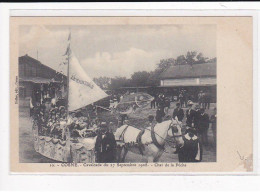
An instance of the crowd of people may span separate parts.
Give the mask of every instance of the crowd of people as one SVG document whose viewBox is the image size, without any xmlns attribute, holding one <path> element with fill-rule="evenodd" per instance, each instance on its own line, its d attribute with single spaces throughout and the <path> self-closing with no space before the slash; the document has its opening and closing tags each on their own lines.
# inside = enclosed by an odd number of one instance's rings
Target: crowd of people
<svg viewBox="0 0 260 194">
<path fill-rule="evenodd" d="M 30 108 L 31 115 L 36 122 L 38 127 L 38 131 L 39 135 L 47 136 L 52 137 L 59 139 L 66 139 L 66 128 L 68 128 L 70 133 L 70 137 L 74 138 L 81 137 L 89 137 L 95 135 L 97 129 L 100 128 L 101 122 L 98 118 L 92 118 L 89 114 L 83 115 L 81 111 L 73 112 L 68 115 L 67 111 L 65 106 L 60 106 L 50 101 L 45 101 L 42 103 L 38 102 Z M 93 111 L 95 111 L 93 107 Z"/>
<path fill-rule="evenodd" d="M 175 95 L 168 95 L 168 96 L 161 93 L 154 95 L 153 94 L 154 99 L 151 103 L 151 107 L 152 109 L 158 107 L 161 99 L 160 100 L 160 96 L 163 96 L 165 101 L 169 104 L 170 101 L 177 101 L 180 103 L 180 107 L 183 108 L 187 108 L 188 101 L 197 102 L 200 106 L 201 108 L 208 109 L 210 108 L 210 105 L 212 100 L 210 92 L 206 91 L 200 90 L 198 94 L 197 94 L 193 92 L 188 92 L 187 90 L 183 89 L 182 89 Z"/>
<path fill-rule="evenodd" d="M 190 100 L 185 104 L 180 97 L 177 102 L 172 114 L 172 118 L 182 123 L 183 128 L 185 133 L 191 133 L 197 137 L 200 144 L 204 147 L 210 146 L 208 139 L 208 130 L 211 128 L 213 136 L 213 141 L 211 145 L 214 148 L 216 148 L 216 137 L 217 117 L 216 108 L 214 108 L 211 115 L 205 112 L 205 110 L 210 108 L 209 102 L 202 101 L 201 98 L 205 98 L 205 96 L 201 90 L 198 97 L 199 100 L 198 103 L 194 103 L 194 102 Z M 156 104 L 157 108 L 155 118 L 158 123 L 161 123 L 167 115 L 169 115 L 168 111 L 170 106 L 167 98 L 165 98 L 163 94 L 159 94 L 156 100 Z M 178 146 L 175 153 L 176 155 L 179 151 Z M 150 104 L 154 106 L 153 102 Z"/>
<path fill-rule="evenodd" d="M 95 147 L 96 157 L 96 162 L 115 162 L 116 147 L 116 143 L 114 135 L 111 128 L 111 123 L 107 124 L 96 117 L 94 118 L 89 115 L 91 114 L 83 115 L 81 111 L 71 113 L 67 117 L 67 112 L 65 106 L 57 106 L 57 104 L 54 104 L 49 101 L 44 101 L 43 103 L 37 102 L 35 106 L 31 106 L 31 115 L 37 125 L 38 129 L 38 134 L 42 136 L 49 137 L 62 140 L 67 140 L 69 137 L 71 141 L 76 141 L 78 138 L 93 137 L 97 136 Z M 92 111 L 95 112 L 94 105 Z"/>
<path fill-rule="evenodd" d="M 68 136 L 74 141 L 78 138 L 93 137 L 97 136 L 97 142 L 96 140 L 95 150 L 97 154 L 97 162 L 112 162 L 115 160 L 116 144 L 111 122 L 108 124 L 98 119 L 97 115 L 95 116 L 88 114 L 83 115 L 80 111 L 71 113 L 68 117 L 66 108 L 63 106 L 58 106 L 54 101 L 50 100 L 51 101 L 46 100 L 41 103 L 39 102 L 34 106 L 31 107 L 31 114 L 36 121 L 37 119 L 38 131 L 39 135 L 51 137 L 63 140 L 67 140 Z M 211 123 L 211 127 L 213 134 L 213 146 L 216 147 L 216 122 L 217 124 L 216 107 L 213 111 L 213 115 L 208 115 L 205 111 L 206 108 L 210 109 L 210 106 L 202 100 L 205 96 L 201 90 L 198 96 L 198 103 L 195 103 L 189 99 L 186 103 L 182 98 L 185 92 L 181 91 L 180 95 L 172 114 L 172 118 L 177 120 L 182 123 L 186 130 L 186 133 L 191 132 L 199 137 L 199 142 L 204 146 L 209 146 L 208 137 L 208 130 Z M 165 117 L 170 115 L 169 110 L 171 106 L 171 99 L 161 94 L 151 102 L 151 108 L 157 108 L 155 116 L 156 122 L 161 123 Z M 128 117 L 125 113 L 118 116 L 118 127 L 124 124 Z M 120 101 L 120 97 L 118 98 L 114 97 L 112 101 L 117 103 Z M 180 152 L 180 150 L 177 146 L 176 154 Z M 95 106 L 92 107 L 92 112 L 95 112 Z M 149 120 L 151 123 L 154 118 Z M 186 153 L 191 150 L 189 148 Z"/>
</svg>

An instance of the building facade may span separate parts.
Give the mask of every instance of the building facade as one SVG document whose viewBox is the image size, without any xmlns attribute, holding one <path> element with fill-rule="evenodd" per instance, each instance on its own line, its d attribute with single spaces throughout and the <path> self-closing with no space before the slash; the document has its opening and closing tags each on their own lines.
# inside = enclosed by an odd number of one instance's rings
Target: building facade
<svg viewBox="0 0 260 194">
<path fill-rule="evenodd" d="M 173 66 L 169 68 L 160 75 L 160 87 L 167 93 L 172 94 L 177 96 L 180 90 L 186 90 L 188 94 L 192 96 L 192 97 L 196 102 L 199 91 L 207 92 L 211 94 L 211 98 L 212 102 L 216 102 L 216 87 L 217 83 L 216 70 L 216 61 L 211 63 L 207 63 L 190 65 L 185 65 Z"/>
<path fill-rule="evenodd" d="M 43 64 L 39 61 L 27 55 L 26 55 L 19 57 L 19 99 L 27 99 L 32 97 L 33 98 L 39 101 L 42 96 L 47 94 L 50 98 L 56 95 L 57 95 L 57 91 L 60 91 L 63 87 L 63 91 L 65 87 L 66 89 L 66 84 L 67 80 L 66 76 Z"/>
</svg>

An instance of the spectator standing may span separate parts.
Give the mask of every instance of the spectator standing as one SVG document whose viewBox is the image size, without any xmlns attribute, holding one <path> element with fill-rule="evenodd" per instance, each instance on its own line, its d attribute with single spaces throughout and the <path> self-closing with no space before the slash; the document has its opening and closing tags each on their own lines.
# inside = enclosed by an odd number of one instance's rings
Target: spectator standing
<svg viewBox="0 0 260 194">
<path fill-rule="evenodd" d="M 185 106 L 182 106 L 186 108 L 187 107 L 188 95 L 186 90 L 183 90 L 183 105 Z"/>
<path fill-rule="evenodd" d="M 104 136 L 102 140 L 102 157 L 103 161 L 101 162 L 107 163 L 111 163 L 115 162 L 116 156 L 116 142 L 115 137 L 111 130 L 110 131 L 110 127 L 105 124 L 104 124 L 100 126 L 104 129 L 102 129 L 104 132 Z"/>
<path fill-rule="evenodd" d="M 201 108 L 200 111 L 200 115 L 198 123 L 198 132 L 201 137 L 202 143 L 203 145 L 207 146 L 208 144 L 208 135 L 209 121 L 209 117 L 207 113 L 205 113 L 205 109 L 203 108 Z"/>
<path fill-rule="evenodd" d="M 157 104 L 159 109 L 160 108 L 164 109 L 165 105 L 165 100 L 163 96 L 163 94 L 160 94 L 157 99 Z"/>
<path fill-rule="evenodd" d="M 159 124 L 160 123 L 163 121 L 163 118 L 165 115 L 164 109 L 160 107 L 158 107 L 156 113 L 156 120 Z"/>
<path fill-rule="evenodd" d="M 211 96 L 209 92 L 205 93 L 205 97 L 204 95 L 205 101 L 205 109 L 210 109 Z"/>
<path fill-rule="evenodd" d="M 181 91 L 178 97 L 179 98 L 180 106 L 183 107 L 184 105 L 184 98 L 183 91 Z"/>
<path fill-rule="evenodd" d="M 188 110 L 186 112 L 186 119 L 187 117 L 186 121 L 186 125 L 190 127 L 192 127 L 194 121 L 194 117 L 195 111 L 192 109 L 193 103 L 192 101 L 188 101 L 187 105 L 188 103 Z"/>
<path fill-rule="evenodd" d="M 197 103 L 195 106 L 194 118 L 193 122 L 193 126 L 197 131 L 198 129 L 198 127 L 201 114 L 200 107 Z"/>
<path fill-rule="evenodd" d="M 174 120 L 177 116 L 178 121 L 181 121 L 181 123 L 184 117 L 184 112 L 182 108 L 180 108 L 180 103 L 176 103 L 176 107 L 173 112 L 173 118 Z"/>
<path fill-rule="evenodd" d="M 201 109 L 203 106 L 203 91 L 200 91 L 198 95 L 198 103 Z"/>
<path fill-rule="evenodd" d="M 214 108 L 213 112 L 213 116 L 212 114 L 210 118 L 212 133 L 213 131 L 213 147 L 216 148 L 216 135 L 217 123 L 217 119 L 216 108 Z"/>
<path fill-rule="evenodd" d="M 189 128 L 185 131 L 185 135 L 183 135 L 183 139 L 184 143 L 183 147 L 179 148 L 178 154 L 179 162 L 200 162 L 202 159 L 202 147 L 196 132 L 193 128 Z"/>
<path fill-rule="evenodd" d="M 168 113 L 169 108 L 170 110 L 170 105 L 171 103 L 169 98 L 167 96 L 164 101 L 165 106 L 164 104 L 164 110 L 167 115 Z"/>
<path fill-rule="evenodd" d="M 156 96 L 154 94 L 153 98 L 154 97 L 152 101 L 151 102 L 151 109 L 155 108 L 156 104 Z"/>
</svg>

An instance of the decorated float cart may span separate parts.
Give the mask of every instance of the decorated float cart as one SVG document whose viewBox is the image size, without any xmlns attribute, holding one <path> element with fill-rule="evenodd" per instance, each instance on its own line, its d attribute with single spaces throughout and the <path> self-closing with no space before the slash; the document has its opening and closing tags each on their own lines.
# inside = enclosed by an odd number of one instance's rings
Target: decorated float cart
<svg viewBox="0 0 260 194">
<path fill-rule="evenodd" d="M 54 135 L 50 136 L 41 134 L 41 131 L 47 131 L 46 125 L 40 125 L 42 124 L 37 122 L 37 119 L 34 119 L 32 128 L 34 141 L 34 147 L 37 152 L 46 157 L 60 162 L 88 163 L 92 163 L 96 162 L 95 149 L 95 144 L 96 136 L 88 136 L 73 138 L 70 133 L 71 133 L 68 126 L 70 121 L 70 114 L 81 108 L 94 103 L 95 102 L 108 96 L 104 91 L 99 88 L 85 72 L 78 60 L 75 56 L 70 47 L 71 33 L 68 38 L 68 44 L 66 52 L 64 55 L 65 57 L 65 62 L 63 62 L 67 68 L 67 95 L 66 118 L 63 122 L 59 122 L 59 127 L 62 132 L 61 138 Z"/>
<path fill-rule="evenodd" d="M 97 162 L 97 156 L 95 152 L 95 147 L 97 135 L 93 129 L 85 131 L 91 135 L 77 136 L 79 137 L 72 137 L 70 126 L 71 122 L 71 113 L 79 110 L 83 107 L 85 107 L 105 98 L 109 96 L 99 87 L 98 87 L 86 73 L 73 53 L 70 47 L 70 41 L 71 37 L 69 34 L 68 45 L 65 55 L 67 68 L 67 97 L 66 116 L 58 123 L 60 132 L 60 135 L 47 135 L 41 131 L 50 131 L 50 127 L 37 121 L 40 119 L 34 119 L 32 128 L 34 141 L 34 147 L 37 152 L 46 157 L 61 162 L 72 163 L 93 163 Z M 122 98 L 118 104 L 107 109 L 100 106 L 95 106 L 110 111 L 115 114 L 124 115 L 133 112 L 137 109 L 145 106 L 150 103 L 153 99 L 150 95 L 143 93 L 128 94 Z M 125 146 L 125 143 L 121 141 L 117 141 L 118 150 Z"/>
<path fill-rule="evenodd" d="M 39 130 L 38 125 L 36 120 L 33 124 L 34 147 L 35 151 L 48 158 L 55 160 L 55 161 L 64 162 L 71 163 L 69 162 L 80 163 L 92 163 L 96 162 L 95 151 L 95 141 L 96 137 L 92 137 L 72 139 L 70 137 L 70 133 L 65 127 L 64 130 L 66 130 L 65 134 L 66 140 L 58 139 L 58 138 L 39 135 Z"/>
</svg>

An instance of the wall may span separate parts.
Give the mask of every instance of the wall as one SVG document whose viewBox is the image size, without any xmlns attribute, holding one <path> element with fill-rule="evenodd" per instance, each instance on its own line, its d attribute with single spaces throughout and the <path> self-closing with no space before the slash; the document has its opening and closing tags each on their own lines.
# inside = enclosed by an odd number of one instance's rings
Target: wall
<svg viewBox="0 0 260 194">
<path fill-rule="evenodd" d="M 169 79 L 161 80 L 160 85 L 161 86 L 193 86 L 210 85 L 216 85 L 216 78 L 214 77 L 207 77 L 203 78 L 191 78 L 175 79 Z"/>
</svg>

